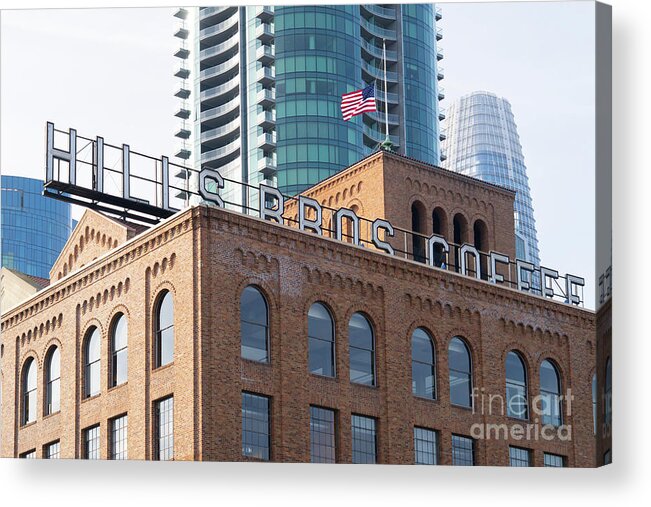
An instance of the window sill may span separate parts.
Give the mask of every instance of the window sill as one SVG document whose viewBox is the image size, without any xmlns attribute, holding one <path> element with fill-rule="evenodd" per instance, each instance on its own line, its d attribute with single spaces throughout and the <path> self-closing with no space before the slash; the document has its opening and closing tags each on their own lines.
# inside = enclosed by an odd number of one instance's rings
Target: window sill
<svg viewBox="0 0 651 507">
<path fill-rule="evenodd" d="M 350 381 L 351 386 L 360 386 L 358 387 L 374 390 L 376 390 L 380 387 L 376 384 L 377 385 L 372 385 L 360 383 L 352 381 Z"/>
<path fill-rule="evenodd" d="M 246 364 L 249 364 L 262 366 L 271 368 L 271 366 L 272 366 L 270 361 L 259 361 L 251 359 L 249 359 L 241 357 L 241 361 Z"/>
<path fill-rule="evenodd" d="M 97 394 L 91 396 L 87 396 L 82 399 L 81 402 L 82 404 L 88 401 L 93 400 L 101 396 L 101 393 L 97 393 Z"/>
<path fill-rule="evenodd" d="M 167 369 L 175 365 L 173 361 L 164 365 L 153 368 L 152 372 L 159 372 L 163 370 Z"/>
<path fill-rule="evenodd" d="M 123 387 L 128 385 L 128 381 L 126 381 L 120 384 L 109 388 L 107 391 L 109 393 L 113 391 L 119 390 L 119 388 Z"/>
<path fill-rule="evenodd" d="M 36 424 L 37 422 L 37 420 L 26 423 L 22 425 L 21 425 L 19 429 L 25 429 L 30 427 Z"/>
<path fill-rule="evenodd" d="M 61 413 L 60 409 L 57 411 L 43 416 L 43 421 L 54 417 L 60 414 Z"/>
<path fill-rule="evenodd" d="M 437 397 L 433 398 L 422 396 L 412 393 L 413 398 L 417 400 L 421 400 L 422 401 L 431 403 L 440 404 L 439 401 L 440 401 Z"/>
<path fill-rule="evenodd" d="M 338 378 L 335 376 L 331 376 L 319 374 L 311 372 L 310 371 L 309 375 L 314 378 L 323 379 L 327 380 L 334 381 L 338 382 Z"/>
<path fill-rule="evenodd" d="M 459 409 L 465 411 L 471 411 L 474 415 L 474 407 L 470 406 L 466 406 L 454 404 L 455 403 L 450 403 L 450 405 L 452 408 Z"/>
</svg>

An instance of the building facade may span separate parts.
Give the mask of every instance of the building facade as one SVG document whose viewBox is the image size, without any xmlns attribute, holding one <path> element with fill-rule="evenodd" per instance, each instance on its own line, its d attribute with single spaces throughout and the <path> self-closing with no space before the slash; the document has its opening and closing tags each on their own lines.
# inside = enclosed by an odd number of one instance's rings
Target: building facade
<svg viewBox="0 0 651 507">
<path fill-rule="evenodd" d="M 40 278 L 49 278 L 49 272 L 69 237 L 73 227 L 70 204 L 47 198 L 42 195 L 43 182 L 40 180 L 16 176 L 2 175 L 1 180 L 2 221 L 1 226 L 1 247 L 2 267 Z"/>
<path fill-rule="evenodd" d="M 388 107 L 389 135 L 397 152 L 434 164 L 440 162 L 439 139 L 441 135 L 439 122 L 444 116 L 439 104 L 445 95 L 439 85 L 444 73 L 437 63 L 444 57 L 436 42 L 443 36 L 436 24 L 442 13 L 431 4 L 387 5 L 280 6 L 214 7 L 179 9 L 180 27 L 176 34 L 182 40 L 177 55 L 182 63 L 176 74 L 182 81 L 176 95 L 183 101 L 177 115 L 184 121 L 177 135 L 183 142 L 177 155 L 195 167 L 207 165 L 219 169 L 224 177 L 256 186 L 261 182 L 276 186 L 285 193 L 295 194 L 347 167 L 378 148 L 385 137 L 385 103 Z M 343 122 L 340 109 L 341 95 L 376 82 L 378 111 Z M 250 201 L 250 191 L 227 183 L 225 199 L 238 205 Z M 383 40 L 386 44 L 387 91 L 385 95 L 383 76 Z"/>
<path fill-rule="evenodd" d="M 442 144 L 447 158 L 447 167 L 457 172 L 506 187 L 516 192 L 514 209 L 517 253 L 519 258 L 540 266 L 540 256 L 532 201 L 525 163 L 514 117 L 509 101 L 484 91 L 469 94 L 456 100 L 449 108 L 447 122 L 447 137 Z"/>
<path fill-rule="evenodd" d="M 324 207 L 355 209 L 363 219 L 387 218 L 395 227 L 395 255 L 296 228 L 293 207 L 288 207 L 282 224 L 204 204 L 189 208 L 134 236 L 117 222 L 90 211 L 84 215 L 52 273 L 60 273 L 71 252 L 77 253 L 71 270 L 22 304 L 3 315 L 0 371 L 3 393 L 14 393 L 2 399 L 0 451 L 6 457 L 195 460 L 592 467 L 600 464 L 594 427 L 602 422 L 593 405 L 591 393 L 597 350 L 594 312 L 457 272 L 450 266 L 435 267 L 418 262 L 418 243 L 405 240 L 397 233 L 414 221 L 414 212 L 453 244 L 454 226 L 441 226 L 442 217 L 464 216 L 468 225 L 465 235 L 481 222 L 481 244 L 514 255 L 513 191 L 393 154 L 379 151 L 306 192 Z"/>
</svg>

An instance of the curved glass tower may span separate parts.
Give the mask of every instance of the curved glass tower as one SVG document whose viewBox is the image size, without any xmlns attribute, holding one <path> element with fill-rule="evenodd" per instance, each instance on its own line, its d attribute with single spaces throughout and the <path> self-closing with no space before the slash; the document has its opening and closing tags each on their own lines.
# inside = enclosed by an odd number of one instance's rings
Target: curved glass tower
<svg viewBox="0 0 651 507">
<path fill-rule="evenodd" d="M 37 277 L 49 279 L 49 272 L 71 233 L 73 226 L 70 204 L 42 196 L 43 181 L 29 178 L 3 175 L 1 179 L 1 252 L 2 266 L 14 270 Z"/>
<path fill-rule="evenodd" d="M 444 74 L 437 64 L 443 55 L 436 45 L 442 34 L 435 26 L 442 14 L 431 4 L 403 5 L 259 6 L 179 9 L 175 15 L 182 21 L 176 35 L 182 42 L 176 55 L 182 62 L 176 74 L 182 81 L 177 95 L 183 103 L 177 115 L 184 122 L 177 135 L 183 143 L 176 155 L 193 165 L 206 165 L 219 169 L 223 177 L 255 185 L 263 181 L 288 193 L 297 193 L 348 166 L 379 147 L 385 138 L 385 102 L 388 106 L 389 135 L 395 151 L 434 164 L 440 164 L 439 122 L 444 116 L 438 105 L 444 94 L 438 85 Z M 340 109 L 341 94 L 361 88 L 376 81 L 378 111 L 343 122 Z M 250 197 L 246 191 L 227 186 L 224 193 L 226 201 L 244 205 Z M 384 83 L 383 40 L 386 45 L 387 81 L 386 94 Z"/>
<path fill-rule="evenodd" d="M 479 91 L 462 97 L 454 102 L 448 109 L 447 138 L 443 142 L 442 147 L 447 157 L 447 167 L 451 170 L 514 190 L 516 194 L 514 209 L 516 241 L 516 253 L 519 258 L 540 266 L 540 260 L 533 206 L 525 163 L 514 117 L 509 101 L 487 92 Z"/>
</svg>

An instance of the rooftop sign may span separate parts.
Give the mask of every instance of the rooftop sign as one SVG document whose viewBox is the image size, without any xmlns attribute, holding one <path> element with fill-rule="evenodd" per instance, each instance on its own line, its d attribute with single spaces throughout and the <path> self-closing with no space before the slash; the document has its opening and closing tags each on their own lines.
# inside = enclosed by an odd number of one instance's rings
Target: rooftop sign
<svg viewBox="0 0 651 507">
<path fill-rule="evenodd" d="M 471 244 L 456 245 L 437 235 L 426 236 L 396 227 L 383 218 L 372 220 L 357 216 L 353 210 L 345 208 L 332 209 L 304 195 L 293 197 L 283 195 L 270 185 L 262 184 L 256 187 L 224 178 L 217 169 L 205 167 L 200 171 L 171 163 L 167 157 L 156 158 L 131 151 L 129 145 L 115 146 L 106 144 L 102 138 L 89 139 L 78 136 L 75 130 L 57 131 L 49 121 L 47 126 L 45 195 L 91 208 L 123 219 L 153 224 L 188 206 L 191 200 L 205 202 L 308 232 L 424 263 L 435 269 L 451 270 L 494 284 L 506 285 L 516 289 L 573 305 L 583 305 L 582 289 L 586 282 L 583 278 L 569 274 L 561 276 L 557 270 L 536 266 L 522 260 L 514 260 L 499 252 L 480 252 Z M 248 190 L 236 193 L 252 200 L 245 202 L 225 202 L 223 190 L 226 186 Z M 289 202 L 296 219 L 285 212 Z M 59 145 L 55 141 L 57 136 L 63 137 Z"/>
</svg>

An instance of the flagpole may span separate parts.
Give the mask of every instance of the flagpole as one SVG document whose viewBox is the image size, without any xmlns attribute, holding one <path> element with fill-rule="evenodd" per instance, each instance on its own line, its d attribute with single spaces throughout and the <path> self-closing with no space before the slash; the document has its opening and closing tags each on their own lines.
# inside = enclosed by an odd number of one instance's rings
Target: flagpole
<svg viewBox="0 0 651 507">
<path fill-rule="evenodd" d="M 388 110 L 388 101 L 387 78 L 387 71 L 386 48 L 386 42 L 383 38 L 383 49 L 384 71 L 384 83 L 385 105 L 385 139 L 381 146 L 384 150 L 391 151 L 391 143 L 389 135 Z"/>
</svg>

